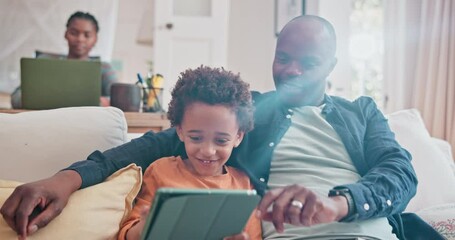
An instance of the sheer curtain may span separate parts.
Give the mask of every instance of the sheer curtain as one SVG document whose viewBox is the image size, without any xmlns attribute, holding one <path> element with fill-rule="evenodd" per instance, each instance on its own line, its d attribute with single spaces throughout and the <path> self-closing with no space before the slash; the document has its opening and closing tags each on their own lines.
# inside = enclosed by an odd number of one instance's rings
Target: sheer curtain
<svg viewBox="0 0 455 240">
<path fill-rule="evenodd" d="M 385 110 L 389 112 L 406 108 L 416 108 L 421 112 L 427 128 L 432 136 L 446 140 L 450 143 L 455 155 L 455 2 L 451 0 L 385 0 L 385 59 L 385 65 L 384 77 L 387 100 Z"/>
<path fill-rule="evenodd" d="M 0 3 L 0 27 L 1 31 L 0 38 L 0 92 L 11 92 L 14 88 L 20 84 L 20 67 L 19 63 L 21 57 L 34 57 L 35 50 L 39 50 L 66 54 L 68 51 L 66 40 L 64 38 L 65 25 L 68 18 L 71 14 L 78 10 L 91 13 L 97 18 L 100 28 L 97 44 L 92 51 L 91 55 L 101 56 L 102 60 L 109 61 L 113 50 L 117 15 L 118 0 L 80 0 L 76 1 L 58 0 L 2 0 Z"/>
</svg>

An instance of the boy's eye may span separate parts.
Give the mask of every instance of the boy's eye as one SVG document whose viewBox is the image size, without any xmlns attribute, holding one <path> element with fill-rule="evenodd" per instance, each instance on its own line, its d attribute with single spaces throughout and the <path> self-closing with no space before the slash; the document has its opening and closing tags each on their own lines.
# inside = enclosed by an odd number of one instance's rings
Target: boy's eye
<svg viewBox="0 0 455 240">
<path fill-rule="evenodd" d="M 189 136 L 189 138 L 193 141 L 200 141 L 202 138 L 203 137 L 195 136 Z"/>
<path fill-rule="evenodd" d="M 218 139 L 217 138 L 216 143 L 222 145 L 227 143 L 230 141 L 227 139 Z"/>
</svg>

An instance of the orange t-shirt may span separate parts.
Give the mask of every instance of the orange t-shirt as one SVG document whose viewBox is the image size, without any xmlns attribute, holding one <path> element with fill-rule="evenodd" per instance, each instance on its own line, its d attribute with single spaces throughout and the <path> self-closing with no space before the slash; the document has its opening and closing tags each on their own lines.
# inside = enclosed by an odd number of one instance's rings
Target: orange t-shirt
<svg viewBox="0 0 455 240">
<path fill-rule="evenodd" d="M 158 160 L 151 164 L 146 170 L 143 177 L 143 182 L 141 191 L 136 199 L 136 203 L 132 211 L 127 218 L 125 222 L 122 223 L 118 238 L 122 240 L 126 238 L 126 233 L 133 225 L 139 221 L 141 216 L 140 211 L 144 206 L 150 206 L 154 198 L 157 189 L 163 187 L 186 188 L 224 189 L 252 189 L 251 184 L 247 175 L 240 171 L 234 168 L 225 166 L 226 174 L 215 176 L 202 177 L 194 175 L 189 171 L 180 157 L 167 157 Z M 251 239 L 262 239 L 262 233 L 260 220 L 253 213 L 244 229 L 249 235 Z"/>
</svg>

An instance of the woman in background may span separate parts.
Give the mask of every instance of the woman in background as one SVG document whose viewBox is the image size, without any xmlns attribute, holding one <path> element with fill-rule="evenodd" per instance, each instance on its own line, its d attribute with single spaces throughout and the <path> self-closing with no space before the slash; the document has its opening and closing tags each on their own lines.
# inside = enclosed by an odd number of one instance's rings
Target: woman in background
<svg viewBox="0 0 455 240">
<path fill-rule="evenodd" d="M 87 12 L 77 11 L 70 16 L 66 25 L 65 38 L 68 43 L 68 47 L 69 51 L 67 55 L 63 55 L 44 53 L 37 53 L 37 58 L 71 59 L 88 61 L 100 59 L 96 57 L 89 57 L 89 53 L 97 42 L 97 36 L 99 29 L 98 22 L 94 16 Z M 109 105 L 110 88 L 112 84 L 118 81 L 115 73 L 110 64 L 106 62 L 102 62 L 102 69 L 101 106 Z M 19 86 L 11 95 L 11 104 L 13 108 L 21 108 L 21 91 Z"/>
</svg>

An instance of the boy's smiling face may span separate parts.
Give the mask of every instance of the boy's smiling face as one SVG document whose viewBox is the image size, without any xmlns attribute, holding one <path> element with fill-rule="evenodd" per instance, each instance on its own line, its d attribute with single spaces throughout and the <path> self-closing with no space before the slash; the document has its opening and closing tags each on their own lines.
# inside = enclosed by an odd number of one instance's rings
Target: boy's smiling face
<svg viewBox="0 0 455 240">
<path fill-rule="evenodd" d="M 201 176 L 213 176 L 223 174 L 223 167 L 231 155 L 233 148 L 238 146 L 243 138 L 244 133 L 239 131 L 236 115 L 230 108 L 222 105 L 210 105 L 200 102 L 195 102 L 186 107 L 181 125 L 176 127 L 179 138 L 184 143 L 188 159 L 185 163 L 194 174 Z"/>
</svg>

